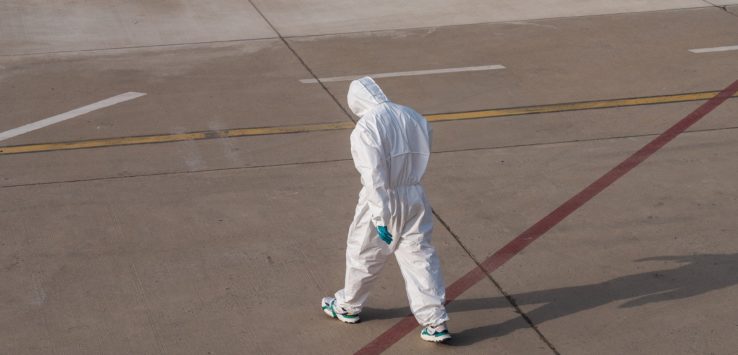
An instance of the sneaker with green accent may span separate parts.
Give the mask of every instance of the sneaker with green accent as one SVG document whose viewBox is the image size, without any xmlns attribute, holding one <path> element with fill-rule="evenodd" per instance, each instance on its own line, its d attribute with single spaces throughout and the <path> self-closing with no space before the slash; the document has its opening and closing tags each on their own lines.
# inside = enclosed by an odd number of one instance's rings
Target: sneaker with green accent
<svg viewBox="0 0 738 355">
<path fill-rule="evenodd" d="M 420 334 L 422 339 L 426 341 L 438 343 L 443 342 L 451 338 L 451 337 L 445 323 L 437 326 L 428 326 L 423 329 Z"/>
<path fill-rule="evenodd" d="M 322 300 L 321 305 L 323 312 L 332 318 L 335 318 L 345 323 L 353 324 L 359 322 L 360 319 L 358 314 L 353 314 L 349 312 L 340 306 L 336 305 L 336 299 L 332 297 L 324 297 Z"/>
</svg>

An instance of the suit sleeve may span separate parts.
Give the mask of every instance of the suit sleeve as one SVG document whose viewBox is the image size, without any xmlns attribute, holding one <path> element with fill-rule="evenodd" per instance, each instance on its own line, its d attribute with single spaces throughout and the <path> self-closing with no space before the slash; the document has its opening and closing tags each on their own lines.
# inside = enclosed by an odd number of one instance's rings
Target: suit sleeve
<svg viewBox="0 0 738 355">
<path fill-rule="evenodd" d="M 361 176 L 361 180 L 364 187 L 372 218 L 373 223 L 375 226 L 387 226 L 390 219 L 388 187 L 388 165 L 381 143 L 381 139 L 376 131 L 370 129 L 364 125 L 359 124 L 351 134 L 351 150 L 354 164 Z"/>
</svg>

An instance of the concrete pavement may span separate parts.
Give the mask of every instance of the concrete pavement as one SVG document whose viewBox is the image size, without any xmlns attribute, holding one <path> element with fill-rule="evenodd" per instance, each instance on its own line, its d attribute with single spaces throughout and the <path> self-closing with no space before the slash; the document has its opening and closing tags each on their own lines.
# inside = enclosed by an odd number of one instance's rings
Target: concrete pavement
<svg viewBox="0 0 738 355">
<path fill-rule="evenodd" d="M 738 79 L 738 51 L 695 54 L 688 49 L 738 45 L 736 7 L 719 8 L 702 1 L 561 2 L 545 7 L 524 2 L 380 3 L 368 8 L 314 1 L 201 4 L 189 1 L 54 5 L 20 2 L 0 6 L 0 55 L 0 133 L 128 91 L 144 92 L 145 96 L 0 142 L 1 146 L 178 134 L 194 131 L 352 122 L 342 108 L 348 83 L 304 84 L 300 79 L 500 64 L 506 69 L 379 79 L 389 97 L 427 114 L 715 91 Z M 400 275 L 393 260 L 383 274 L 359 325 L 348 326 L 326 318 L 317 307 L 319 299 L 342 286 L 345 235 L 360 184 L 348 151 L 348 129 L 267 135 L 18 154 L 0 154 L 0 353 L 150 354 L 354 353 L 408 313 Z M 520 253 L 448 305 L 455 339 L 445 347 L 421 342 L 414 332 L 388 347 L 387 353 L 622 354 L 733 354 L 735 349 L 736 243 L 738 200 L 735 165 L 738 101 L 732 98 Z M 696 101 L 434 123 L 434 154 L 425 182 L 433 207 L 449 228 L 436 221 L 434 240 L 449 285 L 549 212 L 706 101 Z M 125 31 L 100 30 L 112 22 Z"/>
<path fill-rule="evenodd" d="M 591 1 L 587 2 L 566 0 L 548 1 L 543 2 L 530 0 L 516 1 L 508 0 L 486 1 L 481 0 L 427 1 L 404 1 L 400 3 L 388 0 L 369 2 L 346 2 L 325 0 L 277 1 L 265 0 L 252 1 L 272 23 L 280 34 L 287 36 L 309 36 L 326 34 L 458 25 L 493 22 L 509 22 L 548 18 L 626 13 L 693 8 L 712 6 L 709 2 L 697 0 L 670 0 L 646 1 L 642 0 L 612 1 Z M 727 0 L 725 4 L 735 4 L 735 0 Z"/>
<path fill-rule="evenodd" d="M 54 52 L 70 52 L 108 48 L 135 47 L 237 40 L 274 37 L 276 35 L 249 2 L 231 1 L 214 3 L 186 0 L 160 1 L 125 1 L 107 0 L 91 2 L 83 2 L 66 0 L 50 3 L 43 1 L 9 0 L 0 4 L 0 18 L 4 19 L 0 25 L 0 55 L 13 55 Z"/>
</svg>

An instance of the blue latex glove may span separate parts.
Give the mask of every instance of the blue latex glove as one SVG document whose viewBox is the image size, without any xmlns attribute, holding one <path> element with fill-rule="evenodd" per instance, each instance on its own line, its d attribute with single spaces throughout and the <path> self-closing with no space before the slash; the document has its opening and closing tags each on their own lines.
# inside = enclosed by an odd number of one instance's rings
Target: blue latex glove
<svg viewBox="0 0 738 355">
<path fill-rule="evenodd" d="M 379 235 L 380 239 L 382 239 L 387 245 L 391 244 L 392 240 L 392 236 L 388 231 L 386 226 L 377 226 L 376 229 Z"/>
</svg>

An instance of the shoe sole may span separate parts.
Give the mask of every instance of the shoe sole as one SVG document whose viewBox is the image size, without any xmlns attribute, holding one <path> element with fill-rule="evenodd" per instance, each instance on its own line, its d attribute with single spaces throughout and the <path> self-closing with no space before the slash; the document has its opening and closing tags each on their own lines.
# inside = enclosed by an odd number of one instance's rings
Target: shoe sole
<svg viewBox="0 0 738 355">
<path fill-rule="evenodd" d="M 428 336 L 421 334 L 421 338 L 426 341 L 436 343 L 441 343 L 451 339 L 451 336 L 447 334 L 443 336 L 439 337 L 432 336 Z"/>
<path fill-rule="evenodd" d="M 344 323 L 350 324 L 354 324 L 360 322 L 360 320 L 358 317 L 354 318 L 347 318 L 340 315 L 337 315 L 337 319 Z"/>
</svg>

